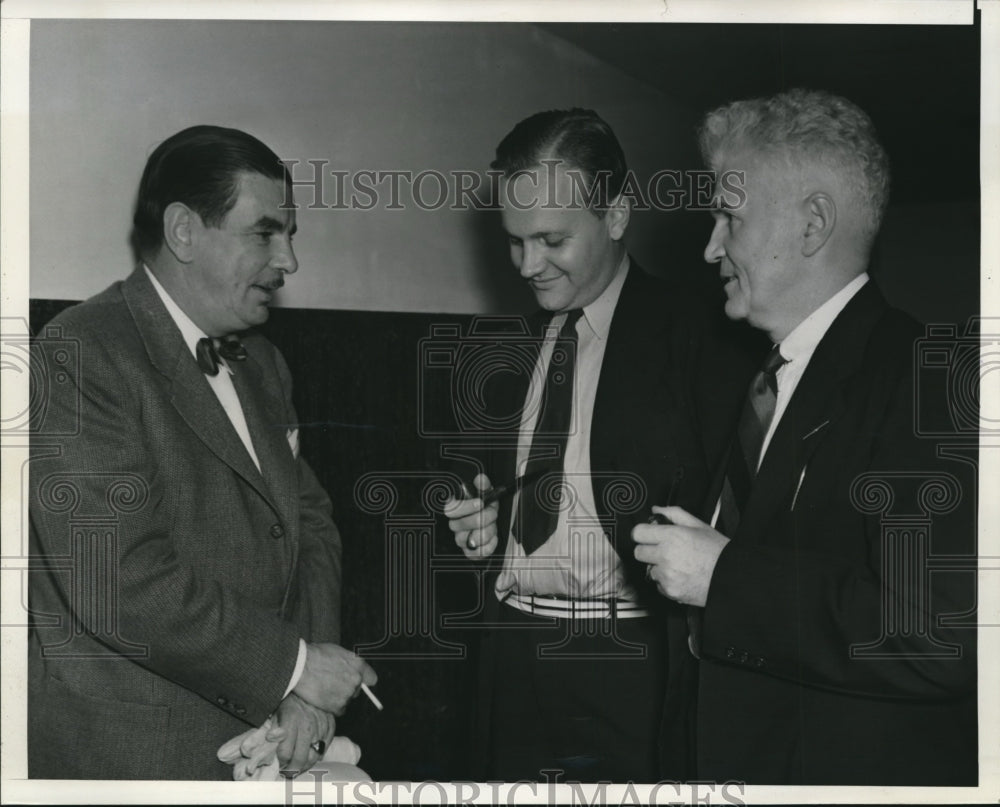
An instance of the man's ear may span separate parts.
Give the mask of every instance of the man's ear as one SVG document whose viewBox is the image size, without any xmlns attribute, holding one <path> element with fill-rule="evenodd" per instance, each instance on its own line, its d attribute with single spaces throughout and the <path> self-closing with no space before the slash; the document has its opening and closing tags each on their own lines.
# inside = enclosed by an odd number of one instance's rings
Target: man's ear
<svg viewBox="0 0 1000 807">
<path fill-rule="evenodd" d="M 804 203 L 806 226 L 803 238 L 802 254 L 807 257 L 812 257 L 821 249 L 830 237 L 835 229 L 837 217 L 836 204 L 830 195 L 821 191 L 813 193 L 805 199 Z"/>
<path fill-rule="evenodd" d="M 193 262 L 193 250 L 194 228 L 200 225 L 200 219 L 195 212 L 182 203 L 178 202 L 173 202 L 166 207 L 163 214 L 164 244 L 179 262 L 187 264 Z"/>
<path fill-rule="evenodd" d="M 631 209 L 630 198 L 621 193 L 610 204 L 605 214 L 605 221 L 611 239 L 616 241 L 621 239 L 624 235 L 629 222 Z"/>
</svg>

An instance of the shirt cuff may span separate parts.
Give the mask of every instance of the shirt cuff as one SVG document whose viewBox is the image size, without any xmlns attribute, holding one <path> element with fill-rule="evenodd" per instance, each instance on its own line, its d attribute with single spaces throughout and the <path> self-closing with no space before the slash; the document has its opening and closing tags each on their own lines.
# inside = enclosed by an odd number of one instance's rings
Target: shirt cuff
<svg viewBox="0 0 1000 807">
<path fill-rule="evenodd" d="M 300 637 L 297 659 L 290 681 L 286 689 L 283 697 L 287 697 L 296 687 L 303 673 L 306 659 L 307 649 L 305 640 Z"/>
</svg>

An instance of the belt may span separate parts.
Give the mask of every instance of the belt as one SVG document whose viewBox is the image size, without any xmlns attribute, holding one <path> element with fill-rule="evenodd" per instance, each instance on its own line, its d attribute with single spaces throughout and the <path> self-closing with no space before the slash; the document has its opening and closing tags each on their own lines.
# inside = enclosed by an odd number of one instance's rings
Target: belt
<svg viewBox="0 0 1000 807">
<path fill-rule="evenodd" d="M 645 617 L 649 615 L 649 610 L 631 601 L 600 599 L 577 599 L 554 597 L 545 597 L 510 593 L 500 601 L 529 614 L 567 619 L 599 619 L 614 618 L 621 619 Z"/>
</svg>

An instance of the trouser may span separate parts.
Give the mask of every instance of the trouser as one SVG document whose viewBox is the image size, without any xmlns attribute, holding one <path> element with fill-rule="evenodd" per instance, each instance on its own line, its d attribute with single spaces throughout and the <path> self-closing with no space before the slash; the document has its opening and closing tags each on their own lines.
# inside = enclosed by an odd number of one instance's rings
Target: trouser
<svg viewBox="0 0 1000 807">
<path fill-rule="evenodd" d="M 531 615 L 506 605 L 500 605 L 500 627 L 493 630 L 496 663 L 490 725 L 491 778 L 507 781 L 528 780 L 551 781 L 559 771 L 559 781 L 655 782 L 658 778 L 658 746 L 667 678 L 666 625 L 656 616 L 627 619 L 553 619 Z"/>
</svg>

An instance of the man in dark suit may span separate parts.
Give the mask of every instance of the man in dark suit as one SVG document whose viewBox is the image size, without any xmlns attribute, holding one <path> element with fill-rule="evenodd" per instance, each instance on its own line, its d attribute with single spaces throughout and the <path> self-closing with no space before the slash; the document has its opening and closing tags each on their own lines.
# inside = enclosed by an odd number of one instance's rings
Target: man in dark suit
<svg viewBox="0 0 1000 807">
<path fill-rule="evenodd" d="M 630 215 L 629 199 L 622 193 L 627 171 L 624 154 L 611 128 L 593 111 L 578 109 L 537 113 L 518 124 L 498 146 L 493 168 L 501 172 L 502 217 L 512 260 L 543 310 L 525 325 L 532 347 L 517 370 L 485 374 L 498 383 L 482 390 L 497 428 L 474 483 L 481 491 L 525 477 L 520 491 L 486 506 L 474 490 L 445 508 L 458 546 L 469 559 L 490 558 L 485 577 L 485 625 L 477 749 L 489 759 L 485 775 L 509 780 L 539 780 L 558 771 L 568 780 L 652 781 L 685 776 L 685 698 L 664 704 L 667 676 L 678 680 L 671 693 L 685 691 L 678 681 L 689 672 L 681 650 L 686 637 L 682 611 L 658 598 L 631 555 L 630 530 L 654 505 L 678 496 L 685 502 L 699 501 L 707 481 L 706 464 L 692 430 L 688 387 L 677 379 L 691 376 L 704 326 L 690 298 L 644 272 L 628 254 L 623 241 Z M 507 352 L 498 344 L 497 366 L 516 355 L 526 336 L 520 334 Z M 668 669 L 666 658 L 672 652 L 682 662 Z"/>
<path fill-rule="evenodd" d="M 972 785 L 977 776 L 975 608 L 975 464 L 936 456 L 934 444 L 919 436 L 915 402 L 929 400 L 914 377 L 914 347 L 922 331 L 910 317 L 888 306 L 866 270 L 888 195 L 888 161 L 867 115 L 849 101 L 826 93 L 800 90 L 728 105 L 708 114 L 701 131 L 702 154 L 717 173 L 716 223 L 704 257 L 719 268 L 726 295 L 725 313 L 766 333 L 775 347 L 749 388 L 727 460 L 721 464 L 704 514 L 713 527 L 680 508 L 659 509 L 675 526 L 637 526 L 635 554 L 667 597 L 690 607 L 691 649 L 700 654 L 697 724 L 697 777 L 765 784 Z M 950 568 L 929 569 L 929 557 L 949 557 Z"/>
<path fill-rule="evenodd" d="M 251 328 L 265 322 L 274 293 L 297 267 L 291 241 L 296 227 L 289 175 L 274 153 L 256 138 L 237 130 L 198 125 L 174 135 L 152 152 L 140 183 L 132 237 L 140 263 L 129 277 L 57 317 L 46 330 L 77 346 L 79 362 L 66 364 L 47 350 L 43 376 L 63 378 L 46 389 L 44 427 L 32 443 L 30 518 L 34 569 L 30 586 L 29 689 L 29 775 L 34 778 L 228 779 L 232 770 L 215 758 L 220 744 L 273 715 L 280 764 L 301 771 L 316 763 L 335 732 L 335 718 L 374 671 L 339 645 L 341 546 L 328 498 L 300 454 L 289 372 L 279 351 Z"/>
</svg>

